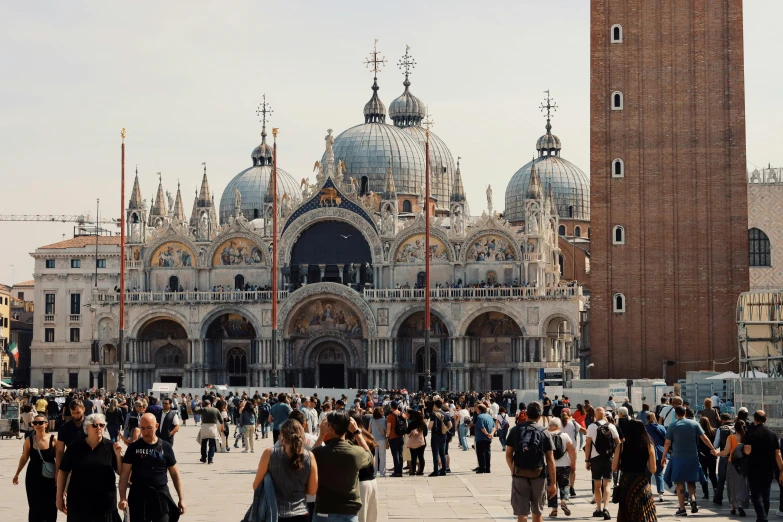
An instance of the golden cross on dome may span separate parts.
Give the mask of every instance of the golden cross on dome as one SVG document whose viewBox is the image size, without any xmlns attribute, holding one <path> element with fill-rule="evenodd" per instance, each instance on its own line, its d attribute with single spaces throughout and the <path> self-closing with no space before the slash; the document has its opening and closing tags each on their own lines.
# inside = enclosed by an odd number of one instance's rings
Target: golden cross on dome
<svg viewBox="0 0 783 522">
<path fill-rule="evenodd" d="M 367 58 L 365 62 L 366 67 L 377 76 L 377 73 L 381 71 L 381 67 L 386 65 L 387 61 L 385 56 L 379 57 L 380 53 L 377 49 L 377 45 L 378 39 L 374 39 L 374 46 L 373 50 Z"/>
<path fill-rule="evenodd" d="M 406 45 L 406 53 L 398 63 L 398 67 L 403 70 L 406 78 L 409 76 L 416 63 L 413 57 L 409 54 L 410 46 Z"/>
<path fill-rule="evenodd" d="M 270 105 L 266 101 L 265 94 L 264 92 L 262 100 L 262 104 L 258 108 L 256 112 L 258 116 L 262 118 L 261 122 L 264 129 L 267 119 L 268 115 L 270 116 L 274 112 Z"/>
</svg>

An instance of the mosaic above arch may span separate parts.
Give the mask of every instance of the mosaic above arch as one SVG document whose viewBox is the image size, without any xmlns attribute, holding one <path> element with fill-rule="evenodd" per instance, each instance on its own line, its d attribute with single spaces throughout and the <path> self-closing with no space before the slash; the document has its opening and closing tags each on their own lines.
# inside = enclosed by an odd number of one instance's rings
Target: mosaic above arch
<svg viewBox="0 0 783 522">
<path fill-rule="evenodd" d="M 213 266 L 235 266 L 240 265 L 244 266 L 263 265 L 264 261 L 263 249 L 256 243 L 248 239 L 240 237 L 234 237 L 225 241 L 219 246 L 215 250 L 212 261 Z"/>
<path fill-rule="evenodd" d="M 177 268 L 190 267 L 194 266 L 194 261 L 195 257 L 191 249 L 183 243 L 175 241 L 171 241 L 162 244 L 154 251 L 151 257 L 151 266 L 156 267 Z"/>
<path fill-rule="evenodd" d="M 510 317 L 502 312 L 490 311 L 480 315 L 473 320 L 467 328 L 466 335 L 473 337 L 518 337 L 523 335 L 523 329 Z"/>
<path fill-rule="evenodd" d="M 425 234 L 414 234 L 401 243 L 395 254 L 394 261 L 397 263 L 425 263 Z M 430 237 L 430 260 L 434 262 L 449 262 L 449 250 L 442 240 L 432 235 Z"/>
<path fill-rule="evenodd" d="M 321 298 L 310 301 L 296 311 L 295 316 L 289 324 L 289 338 L 305 339 L 315 335 L 331 331 L 339 332 L 350 338 L 363 338 L 362 324 L 357 311 L 351 306 L 339 300 L 331 298 Z"/>
<path fill-rule="evenodd" d="M 467 248 L 466 257 L 466 261 L 470 262 L 475 261 L 499 262 L 500 261 L 512 261 L 516 260 L 515 248 L 508 239 L 502 236 L 490 233 L 482 235 L 472 240 Z"/>
</svg>

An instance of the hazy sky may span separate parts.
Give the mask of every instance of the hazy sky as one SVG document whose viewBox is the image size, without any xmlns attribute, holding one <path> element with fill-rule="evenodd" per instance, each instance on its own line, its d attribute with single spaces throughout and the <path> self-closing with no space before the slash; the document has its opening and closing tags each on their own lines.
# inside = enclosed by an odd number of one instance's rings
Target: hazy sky
<svg viewBox="0 0 783 522">
<path fill-rule="evenodd" d="M 278 165 L 298 179 L 311 175 L 312 164 L 321 157 L 326 128 L 339 132 L 363 121 L 362 108 L 371 95 L 372 74 L 362 65 L 376 38 L 389 63 L 379 77 L 380 95 L 386 106 L 404 90 L 397 63 L 408 44 L 417 62 L 410 90 L 428 104 L 436 124 L 433 129 L 461 159 L 465 186 L 473 213 L 485 208 L 485 184 L 493 184 L 495 208 L 503 208 L 505 188 L 512 175 L 535 154 L 535 141 L 545 130 L 539 107 L 548 88 L 559 106 L 552 129 L 563 141 L 562 156 L 589 172 L 589 1 L 546 2 L 522 0 L 479 5 L 474 2 L 282 2 L 236 1 L 220 4 L 212 2 L 43 2 L 26 0 L 0 3 L 0 158 L 2 214 L 94 214 L 96 198 L 101 198 L 101 213 L 119 218 L 120 128 L 127 128 L 128 198 L 135 164 L 139 165 L 142 194 L 150 201 L 157 187 L 157 172 L 163 172 L 164 188 L 174 193 L 180 180 L 187 213 L 201 178 L 201 163 L 207 161 L 210 186 L 218 200 L 230 178 L 251 165 L 250 154 L 261 138 L 255 111 L 264 92 L 275 111 L 271 124 L 280 128 Z M 783 72 L 768 59 L 783 51 L 778 34 L 783 12 L 781 0 L 749 0 L 745 2 L 745 59 L 748 160 L 758 165 L 781 164 L 780 139 L 783 134 Z M 13 263 L 17 282 L 32 278 L 33 261 L 29 253 L 39 246 L 72 237 L 72 225 L 0 222 L 3 254 L 0 269 L 0 282 L 11 283 Z"/>
</svg>

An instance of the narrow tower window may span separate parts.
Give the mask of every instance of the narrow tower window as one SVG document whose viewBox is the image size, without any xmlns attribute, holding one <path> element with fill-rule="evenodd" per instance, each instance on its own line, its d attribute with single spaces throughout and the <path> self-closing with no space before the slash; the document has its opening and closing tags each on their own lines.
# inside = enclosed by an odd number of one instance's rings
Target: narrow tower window
<svg viewBox="0 0 783 522">
<path fill-rule="evenodd" d="M 616 313 L 625 313 L 625 297 L 622 293 L 618 293 L 614 295 L 613 302 L 613 311 Z"/>
<path fill-rule="evenodd" d="M 617 158 L 612 161 L 612 177 L 619 178 L 624 177 L 624 163 L 622 159 Z"/>
<path fill-rule="evenodd" d="M 623 35 L 622 26 L 618 24 L 616 24 L 611 27 L 611 43 L 622 43 L 623 39 Z"/>
<path fill-rule="evenodd" d="M 612 110 L 623 110 L 623 95 L 620 91 L 616 91 L 612 93 Z"/>
<path fill-rule="evenodd" d="M 560 225 L 558 229 L 558 234 L 561 236 L 566 236 L 566 229 L 565 225 Z"/>
<path fill-rule="evenodd" d="M 623 227 L 618 225 L 614 227 L 613 232 L 613 244 L 617 245 L 621 245 L 625 244 L 625 232 Z"/>
<path fill-rule="evenodd" d="M 581 237 L 581 228 L 580 226 L 576 226 L 574 230 L 574 236 L 577 237 Z"/>
</svg>

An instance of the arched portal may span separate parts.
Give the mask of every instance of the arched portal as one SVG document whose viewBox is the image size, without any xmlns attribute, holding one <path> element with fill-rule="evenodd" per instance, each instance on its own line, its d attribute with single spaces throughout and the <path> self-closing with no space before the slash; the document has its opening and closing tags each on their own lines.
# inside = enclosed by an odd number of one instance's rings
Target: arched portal
<svg viewBox="0 0 783 522">
<path fill-rule="evenodd" d="M 160 382 L 175 383 L 183 386 L 184 368 L 188 361 L 187 355 L 190 347 L 186 330 L 180 323 L 168 318 L 160 318 L 149 323 L 143 327 L 139 334 L 142 345 L 139 351 L 143 353 L 149 353 L 154 367 L 151 378 L 153 382 Z"/>
<path fill-rule="evenodd" d="M 291 252 L 291 262 L 292 284 L 297 287 L 305 283 L 326 282 L 349 283 L 350 275 L 349 265 L 354 264 L 353 281 L 363 285 L 365 275 L 364 271 L 359 269 L 364 263 L 372 263 L 371 249 L 365 238 L 359 230 L 347 222 L 331 220 L 317 222 L 303 232 L 296 241 Z M 300 267 L 306 267 L 303 271 Z"/>
<path fill-rule="evenodd" d="M 247 386 L 249 382 L 248 364 L 253 362 L 250 355 L 254 353 L 257 334 L 255 328 L 250 320 L 242 314 L 231 311 L 221 314 L 212 320 L 207 328 L 204 344 L 204 357 L 205 363 L 208 368 L 208 382 L 222 383 L 226 382 L 231 386 Z"/>
<path fill-rule="evenodd" d="M 405 380 L 414 386 L 418 386 L 419 390 L 423 389 L 426 380 L 425 355 L 425 316 L 423 310 L 411 314 L 400 326 L 397 332 L 398 342 L 398 351 L 401 362 L 415 363 L 415 372 L 408 374 Z M 430 365 L 431 385 L 433 389 L 437 389 L 438 347 L 445 347 L 449 337 L 449 331 L 443 320 L 437 315 L 431 312 L 430 321 Z"/>
<path fill-rule="evenodd" d="M 473 382 L 470 388 L 502 391 L 511 388 L 512 377 L 511 372 L 512 366 L 519 361 L 520 348 L 525 330 L 517 324 L 515 320 L 502 312 L 490 311 L 481 314 L 474 318 L 467 327 L 466 332 L 470 354 L 470 361 L 477 364 L 480 369 L 472 375 L 480 382 Z"/>
<path fill-rule="evenodd" d="M 306 363 L 314 379 L 314 386 L 325 388 L 345 388 L 349 382 L 356 378 L 348 375 L 356 370 L 349 369 L 350 363 L 349 352 L 342 343 L 332 340 L 326 340 L 316 345 L 310 352 L 310 355 Z"/>
<path fill-rule="evenodd" d="M 425 347 L 421 346 L 417 351 L 415 361 L 416 368 L 418 389 L 420 390 L 424 389 L 426 381 L 425 352 Z M 430 347 L 430 384 L 432 389 L 436 389 L 438 365 L 438 359 L 437 352 L 434 348 Z"/>
</svg>

